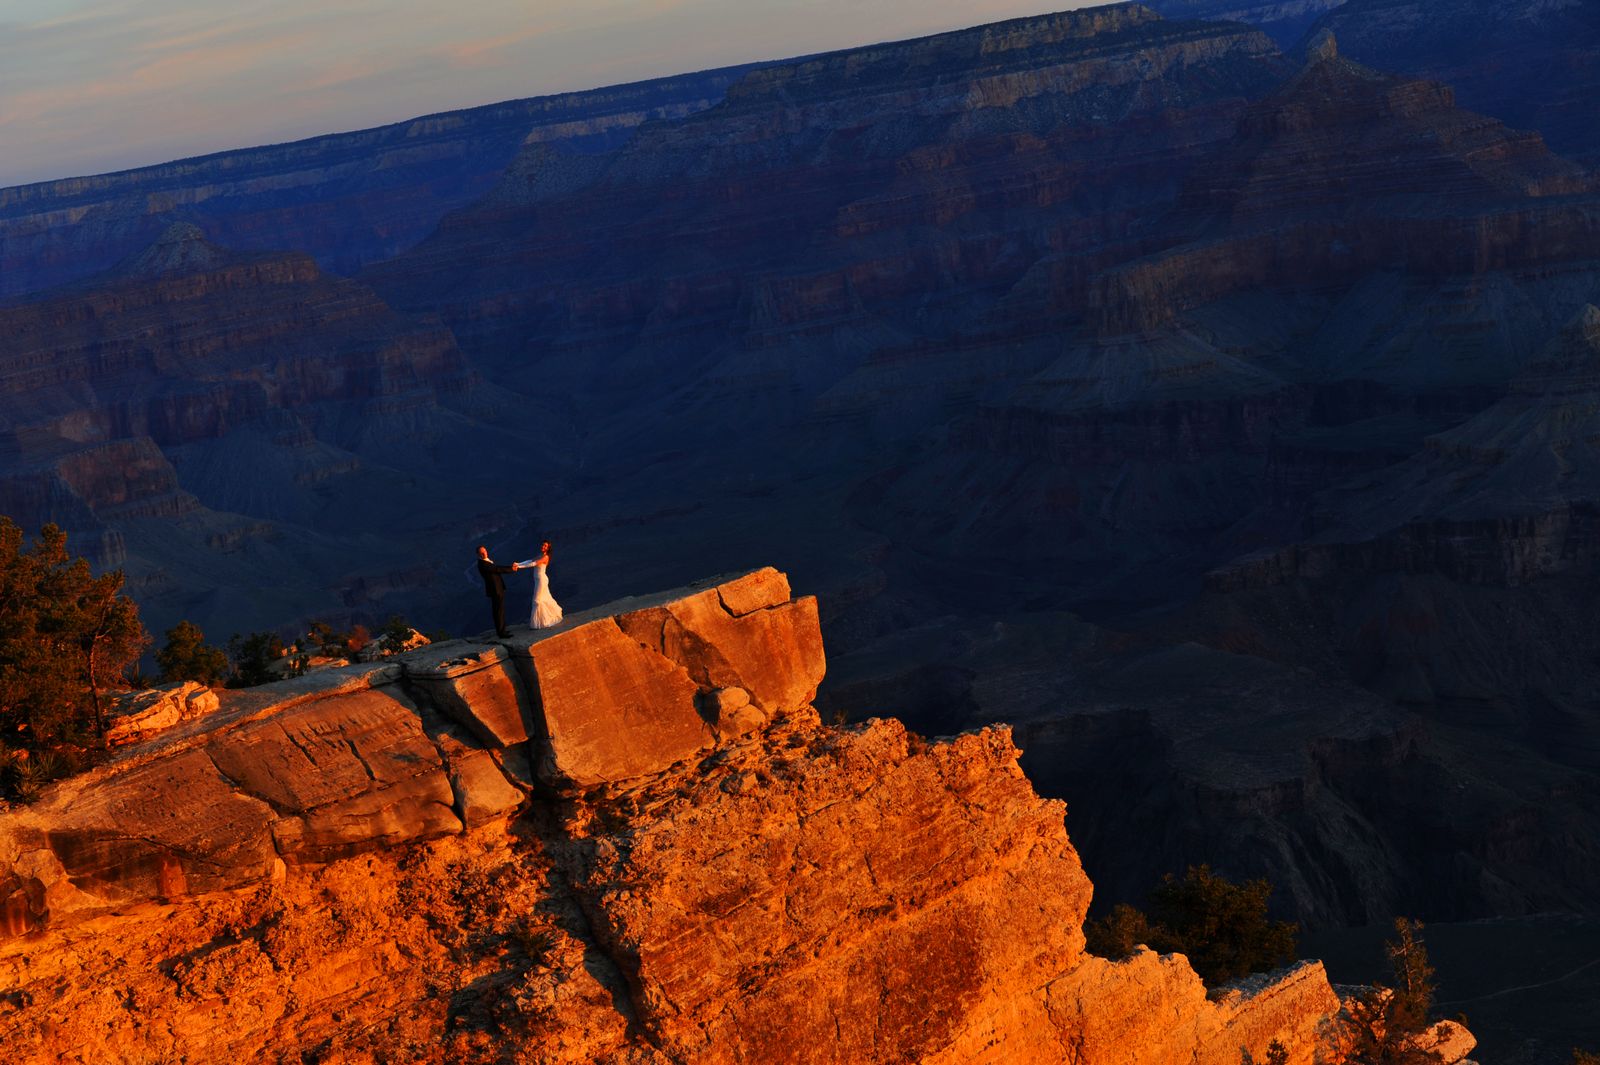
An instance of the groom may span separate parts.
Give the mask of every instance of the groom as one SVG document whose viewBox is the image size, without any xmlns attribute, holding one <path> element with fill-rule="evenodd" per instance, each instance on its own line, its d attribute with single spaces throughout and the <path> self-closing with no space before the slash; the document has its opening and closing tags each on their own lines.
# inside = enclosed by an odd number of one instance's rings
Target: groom
<svg viewBox="0 0 1600 1065">
<path fill-rule="evenodd" d="M 506 630 L 504 605 L 505 587 L 501 574 L 516 572 L 520 568 L 518 564 L 499 565 L 492 562 L 486 546 L 478 546 L 477 569 L 484 582 L 486 596 L 491 600 L 494 621 L 497 637 L 508 638 L 511 634 Z"/>
</svg>

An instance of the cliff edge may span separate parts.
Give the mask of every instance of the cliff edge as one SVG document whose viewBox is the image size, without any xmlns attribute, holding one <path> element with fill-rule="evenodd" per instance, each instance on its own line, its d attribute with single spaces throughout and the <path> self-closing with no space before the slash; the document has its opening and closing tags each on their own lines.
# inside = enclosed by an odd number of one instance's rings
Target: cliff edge
<svg viewBox="0 0 1600 1065">
<path fill-rule="evenodd" d="M 811 704 L 825 667 L 814 599 L 792 597 L 785 575 L 770 569 L 577 615 L 557 629 L 490 643 L 454 640 L 376 665 L 329 671 L 223 697 L 221 705 L 124 749 L 110 764 L 58 785 L 33 806 L 0 814 L 0 1037 L 18 1061 L 182 1060 L 640 1062 L 922 1062 L 1239 1063 L 1282 1041 L 1296 1064 L 1318 1060 L 1341 1002 L 1314 961 L 1210 994 L 1182 956 L 1144 952 L 1118 963 L 1085 954 L 1082 926 L 1092 890 L 1063 825 L 1064 804 L 1036 797 L 1003 726 L 927 743 L 890 718 L 842 729 L 823 726 Z"/>
</svg>

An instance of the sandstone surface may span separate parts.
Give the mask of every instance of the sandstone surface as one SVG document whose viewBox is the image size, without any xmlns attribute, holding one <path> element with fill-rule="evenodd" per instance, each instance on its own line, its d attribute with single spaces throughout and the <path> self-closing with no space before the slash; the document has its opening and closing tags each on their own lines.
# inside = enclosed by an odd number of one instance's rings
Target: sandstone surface
<svg viewBox="0 0 1600 1065">
<path fill-rule="evenodd" d="M 107 709 L 106 741 L 113 745 L 130 742 L 169 728 L 185 720 L 207 714 L 218 708 L 219 699 L 206 685 L 190 681 L 116 698 Z"/>
<path fill-rule="evenodd" d="M 555 630 L 535 630 L 511 647 L 542 721 L 539 775 L 549 786 L 582 787 L 661 770 L 713 744 L 810 705 L 825 670 L 815 599 L 791 599 L 786 576 L 769 567 L 695 592 L 617 603 L 596 612 L 570 617 Z"/>
<path fill-rule="evenodd" d="M 405 657 L 403 667 L 409 681 L 427 693 L 429 701 L 476 735 L 484 743 L 506 748 L 527 741 L 535 715 L 526 690 L 516 677 L 510 655 L 500 646 L 485 647 L 463 641 L 451 641 L 431 646 L 427 655 L 412 654 Z"/>
<path fill-rule="evenodd" d="M 1318 1061 L 1340 1001 L 1316 962 L 1208 993 L 1183 958 L 1142 952 L 1121 963 L 1085 955 L 1082 928 L 1092 890 L 1063 824 L 1063 804 L 1035 796 L 1004 726 L 930 742 L 883 718 L 850 729 L 826 728 L 804 702 L 672 764 L 636 762 L 628 738 L 612 733 L 608 773 L 583 792 L 522 798 L 486 749 L 438 722 L 463 704 L 501 699 L 494 686 L 444 684 L 442 705 L 418 706 L 406 676 L 452 680 L 437 646 L 381 667 L 318 672 L 224 704 L 215 714 L 124 749 L 105 766 L 53 787 L 36 806 L 0 814 L 0 873 L 7 940 L 0 944 L 0 1033 L 14 1061 L 287 1059 L 563 1062 L 1052 1062 L 1231 1065 L 1279 1040 L 1297 1065 Z M 611 633 L 682 678 L 736 667 L 751 689 L 778 700 L 746 642 L 821 670 L 816 615 L 773 570 L 623 604 L 527 642 L 537 741 L 557 745 L 589 715 L 628 726 L 607 698 L 670 715 L 687 696 L 672 688 L 561 679 L 596 631 Z M 709 608 L 748 624 L 698 629 L 703 644 L 677 644 L 678 662 L 623 635 L 624 618 L 695 618 Z M 778 610 L 778 629 L 751 620 Z M 486 646 L 479 663 L 504 661 Z"/>
</svg>

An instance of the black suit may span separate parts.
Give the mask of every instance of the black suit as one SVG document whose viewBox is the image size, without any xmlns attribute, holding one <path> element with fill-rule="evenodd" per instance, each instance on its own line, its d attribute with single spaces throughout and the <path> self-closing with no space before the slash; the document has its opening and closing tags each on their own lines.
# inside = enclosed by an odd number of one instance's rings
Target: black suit
<svg viewBox="0 0 1600 1065">
<path fill-rule="evenodd" d="M 480 558 L 477 563 L 477 568 L 484 582 L 486 596 L 490 597 L 496 633 L 502 637 L 509 635 L 505 625 L 505 612 L 504 607 L 505 585 L 501 574 L 514 572 L 514 567 L 507 565 L 498 565 L 485 558 Z"/>
</svg>

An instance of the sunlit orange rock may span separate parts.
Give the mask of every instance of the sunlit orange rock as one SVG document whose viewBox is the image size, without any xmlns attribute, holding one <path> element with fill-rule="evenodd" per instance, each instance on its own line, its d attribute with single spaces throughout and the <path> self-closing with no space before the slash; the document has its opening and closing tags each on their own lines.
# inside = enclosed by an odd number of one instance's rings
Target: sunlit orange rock
<svg viewBox="0 0 1600 1065">
<path fill-rule="evenodd" d="M 1064 827 L 1064 804 L 1036 796 L 1005 726 L 928 742 L 887 717 L 850 728 L 826 728 L 805 702 L 824 669 L 814 600 L 792 598 L 783 574 L 765 570 L 713 584 L 616 604 L 511 642 L 512 672 L 499 645 L 428 650 L 382 665 L 331 670 L 228 696 L 217 712 L 123 749 L 108 763 L 0 816 L 0 1037 L 11 1061 L 299 1059 L 580 1063 L 1034 1063 L 1234 1065 L 1280 1041 L 1296 1065 L 1336 1049 L 1328 1030 L 1341 1004 L 1315 961 L 1208 991 L 1183 957 L 1143 951 L 1120 963 L 1085 954 L 1082 926 L 1093 890 Z M 532 740 L 497 743 L 481 723 L 515 708 Z M 549 778 L 530 797 L 511 763 L 530 749 Z M 1437 1044 L 1464 1055 L 1471 1036 L 1451 1029 Z"/>
</svg>

